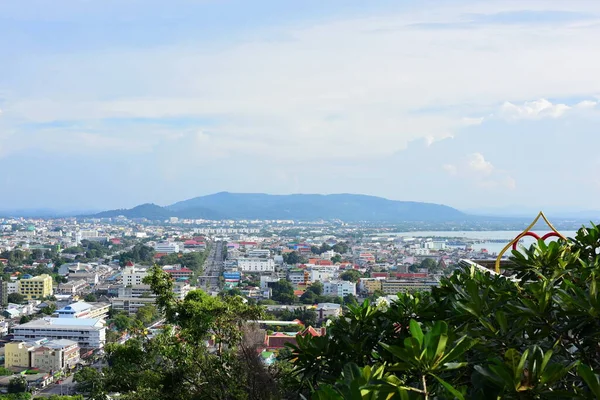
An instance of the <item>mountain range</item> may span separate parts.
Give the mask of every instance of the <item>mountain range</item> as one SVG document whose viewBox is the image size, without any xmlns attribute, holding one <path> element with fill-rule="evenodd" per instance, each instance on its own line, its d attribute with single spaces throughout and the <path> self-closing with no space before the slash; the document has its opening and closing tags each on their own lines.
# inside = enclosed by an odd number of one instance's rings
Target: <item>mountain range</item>
<svg viewBox="0 0 600 400">
<path fill-rule="evenodd" d="M 143 204 L 130 209 L 120 209 L 101 212 L 90 216 L 97 218 L 110 218 L 122 215 L 128 218 L 146 218 L 152 220 L 161 220 L 171 217 L 198 219 L 261 219 L 328 220 L 337 219 L 345 221 L 385 221 L 390 222 L 413 221 L 457 221 L 469 219 L 469 215 L 448 206 L 430 203 L 391 200 L 374 196 L 351 194 L 333 194 L 329 195 L 309 194 L 275 195 L 264 194 L 219 192 L 215 194 L 193 198 L 162 207 L 154 204 Z"/>
</svg>

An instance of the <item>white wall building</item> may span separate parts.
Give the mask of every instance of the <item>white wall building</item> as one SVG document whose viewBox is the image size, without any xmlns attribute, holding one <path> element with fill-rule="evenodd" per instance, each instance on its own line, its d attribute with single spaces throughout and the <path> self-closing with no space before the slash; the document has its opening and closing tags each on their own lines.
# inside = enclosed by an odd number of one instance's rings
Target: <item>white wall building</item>
<svg viewBox="0 0 600 400">
<path fill-rule="evenodd" d="M 349 294 L 356 295 L 356 284 L 350 281 L 338 280 L 323 282 L 323 294 L 330 296 L 336 296 L 343 297 Z"/>
<path fill-rule="evenodd" d="M 165 254 L 177 253 L 180 251 L 180 247 L 178 244 L 170 242 L 161 242 L 156 244 L 155 244 L 154 248 L 157 253 L 167 253 Z"/>
<path fill-rule="evenodd" d="M 44 338 L 53 339 L 66 339 L 76 341 L 81 348 L 103 348 L 106 340 L 105 336 L 106 330 L 104 323 L 101 319 L 71 318 L 43 318 L 13 327 L 14 340 L 27 341 L 35 340 Z"/>
<path fill-rule="evenodd" d="M 124 286 L 143 285 L 143 280 L 148 274 L 147 268 L 142 268 L 133 266 L 131 267 L 127 267 L 123 270 L 122 274 L 123 284 Z"/>
<path fill-rule="evenodd" d="M 239 269 L 244 272 L 273 272 L 275 269 L 275 264 L 273 259 L 257 258 L 240 258 L 237 260 Z"/>
<path fill-rule="evenodd" d="M 10 294 L 14 293 L 18 293 L 18 281 L 10 281 L 12 282 L 7 282 L 7 293 Z"/>
<path fill-rule="evenodd" d="M 268 258 L 270 255 L 270 250 L 266 249 L 252 249 L 247 252 L 249 258 Z"/>
</svg>

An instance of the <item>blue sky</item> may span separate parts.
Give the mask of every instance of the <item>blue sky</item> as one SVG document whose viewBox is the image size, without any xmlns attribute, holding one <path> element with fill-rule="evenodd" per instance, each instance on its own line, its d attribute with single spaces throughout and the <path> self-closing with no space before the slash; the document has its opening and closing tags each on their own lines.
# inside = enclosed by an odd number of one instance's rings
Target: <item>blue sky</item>
<svg viewBox="0 0 600 400">
<path fill-rule="evenodd" d="M 396 199 L 443 203 L 464 209 L 504 207 L 517 204 L 535 208 L 595 209 L 600 190 L 599 166 L 600 62 L 597 40 L 600 35 L 600 3 L 587 1 L 321 1 L 104 0 L 32 0 L 20 2 L 0 1 L 0 186 L 0 208 L 108 209 L 150 202 L 164 205 L 195 196 L 221 191 L 283 193 L 365 193 Z"/>
</svg>

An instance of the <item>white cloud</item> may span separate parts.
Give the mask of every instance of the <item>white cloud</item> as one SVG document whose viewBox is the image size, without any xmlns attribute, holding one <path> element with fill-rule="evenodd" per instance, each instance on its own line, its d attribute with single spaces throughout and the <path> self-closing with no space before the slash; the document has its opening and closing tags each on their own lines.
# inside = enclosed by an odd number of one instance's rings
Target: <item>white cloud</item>
<svg viewBox="0 0 600 400">
<path fill-rule="evenodd" d="M 580 102 L 575 105 L 576 108 L 585 109 L 590 109 L 595 108 L 598 103 L 597 101 L 585 100 Z"/>
<path fill-rule="evenodd" d="M 481 188 L 499 190 L 514 190 L 516 187 L 516 180 L 508 174 L 508 172 L 497 168 L 490 162 L 486 160 L 484 155 L 478 151 L 467 155 L 461 159 L 455 164 L 445 164 L 441 167 L 447 174 L 462 180 L 471 182 L 474 185 Z"/>
<path fill-rule="evenodd" d="M 446 171 L 449 175 L 453 176 L 457 175 L 458 171 L 456 165 L 450 164 L 444 164 L 442 167 L 444 171 Z"/>
<path fill-rule="evenodd" d="M 516 105 L 510 102 L 505 102 L 501 108 L 501 115 L 505 118 L 510 120 L 527 119 L 539 119 L 548 117 L 551 118 L 558 118 L 571 108 L 571 107 L 565 104 L 554 104 L 545 99 L 541 99 L 534 101 L 526 102 L 521 105 Z"/>
<path fill-rule="evenodd" d="M 468 156 L 468 167 L 473 171 L 478 173 L 482 173 L 486 175 L 491 174 L 494 170 L 494 166 L 488 161 L 486 161 L 484 156 L 480 153 L 473 153 Z"/>
<path fill-rule="evenodd" d="M 462 117 L 462 122 L 467 126 L 479 125 L 483 122 L 485 118 L 483 117 L 473 118 L 475 117 L 464 117 L 463 119 Z"/>
</svg>

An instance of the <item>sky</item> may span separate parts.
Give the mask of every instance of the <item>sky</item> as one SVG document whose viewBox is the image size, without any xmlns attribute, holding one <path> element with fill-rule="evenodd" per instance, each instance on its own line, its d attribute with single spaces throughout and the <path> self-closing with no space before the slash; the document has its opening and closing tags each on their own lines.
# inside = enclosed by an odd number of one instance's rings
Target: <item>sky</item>
<svg viewBox="0 0 600 400">
<path fill-rule="evenodd" d="M 442 203 L 462 209 L 546 208 L 572 210 L 598 209 L 596 200 L 600 195 L 600 103 L 600 2 L 572 0 L 403 1 L 321 0 L 286 1 L 276 0 L 36 0 L 20 1 L 0 0 L 0 210 L 42 208 L 62 210 L 95 210 L 130 207 L 149 202 L 163 205 L 214 192 L 315 193 L 356 193 L 376 195 L 392 199 Z"/>
</svg>

